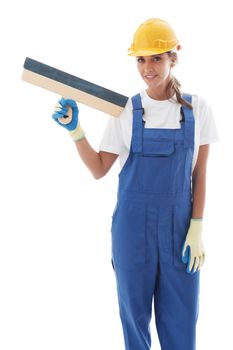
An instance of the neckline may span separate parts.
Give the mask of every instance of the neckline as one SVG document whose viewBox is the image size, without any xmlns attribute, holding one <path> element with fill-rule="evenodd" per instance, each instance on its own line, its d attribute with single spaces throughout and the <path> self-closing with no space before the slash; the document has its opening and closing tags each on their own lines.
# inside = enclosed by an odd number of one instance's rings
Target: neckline
<svg viewBox="0 0 233 350">
<path fill-rule="evenodd" d="M 177 102 L 176 95 L 175 93 L 170 99 L 161 100 L 155 99 L 149 96 L 146 90 L 141 90 L 141 93 L 142 97 L 146 99 L 149 103 L 154 104 L 160 104 L 175 103 Z"/>
</svg>

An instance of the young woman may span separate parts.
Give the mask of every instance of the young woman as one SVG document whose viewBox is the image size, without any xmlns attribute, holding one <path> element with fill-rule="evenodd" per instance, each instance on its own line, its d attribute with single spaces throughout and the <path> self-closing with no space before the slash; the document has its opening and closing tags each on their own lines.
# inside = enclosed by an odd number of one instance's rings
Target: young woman
<svg viewBox="0 0 233 350">
<path fill-rule="evenodd" d="M 167 22 L 160 19 L 151 19 L 140 25 L 136 32 L 129 52 L 129 56 L 135 56 L 139 73 L 147 85 L 147 89 L 129 100 L 119 118 L 110 118 L 101 143 L 99 152 L 95 151 L 88 142 L 78 120 L 78 107 L 74 101 L 61 99 L 53 117 L 61 125 L 65 126 L 70 132 L 81 158 L 96 179 L 103 177 L 109 170 L 119 155 L 121 167 L 117 202 L 112 221 L 112 259 L 116 277 L 120 314 L 123 328 L 126 350 L 148 350 L 151 346 L 150 325 L 153 301 L 157 330 L 162 350 L 195 350 L 195 331 L 198 314 L 199 272 L 204 262 L 205 253 L 202 241 L 202 225 L 205 200 L 206 173 L 209 144 L 217 140 L 217 132 L 211 109 L 203 99 L 197 96 L 182 93 L 179 82 L 171 73 L 177 62 L 177 52 L 180 46 L 173 30 Z M 65 125 L 63 117 L 69 113 L 69 106 L 72 110 L 71 121 Z"/>
</svg>

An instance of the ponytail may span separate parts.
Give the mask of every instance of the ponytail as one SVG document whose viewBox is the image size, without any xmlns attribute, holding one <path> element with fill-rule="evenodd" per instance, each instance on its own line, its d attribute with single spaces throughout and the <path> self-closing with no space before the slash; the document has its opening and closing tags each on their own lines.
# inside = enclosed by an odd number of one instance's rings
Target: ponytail
<svg viewBox="0 0 233 350">
<path fill-rule="evenodd" d="M 177 102 L 188 107 L 188 108 L 193 109 L 192 104 L 191 104 L 185 100 L 182 96 L 181 89 L 181 85 L 179 81 L 173 75 L 172 77 L 166 88 L 166 93 L 169 100 L 169 96 L 173 95 L 175 90 Z M 177 53 L 175 52 L 168 52 L 168 55 L 177 61 Z"/>
</svg>

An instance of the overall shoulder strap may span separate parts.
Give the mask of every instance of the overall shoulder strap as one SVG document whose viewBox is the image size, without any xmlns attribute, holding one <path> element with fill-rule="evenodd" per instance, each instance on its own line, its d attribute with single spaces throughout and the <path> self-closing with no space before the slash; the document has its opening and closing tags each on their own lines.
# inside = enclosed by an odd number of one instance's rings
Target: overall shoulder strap
<svg viewBox="0 0 233 350">
<path fill-rule="evenodd" d="M 133 117 L 132 136 L 132 141 L 131 146 L 132 144 L 132 150 L 134 153 L 138 153 L 142 152 L 142 147 L 143 127 L 143 122 L 142 118 L 144 111 L 143 107 L 142 106 L 141 98 L 140 94 L 138 94 L 132 97 L 133 113 Z"/>
<path fill-rule="evenodd" d="M 193 110 L 188 107 L 184 105 L 183 104 L 182 109 L 184 114 L 185 122 L 185 129 L 184 142 L 185 148 L 191 148 L 192 150 L 194 149 L 194 145 L 195 127 L 195 121 L 193 113 Z M 185 100 L 191 104 L 192 102 L 192 95 L 185 93 L 182 96 Z"/>
</svg>

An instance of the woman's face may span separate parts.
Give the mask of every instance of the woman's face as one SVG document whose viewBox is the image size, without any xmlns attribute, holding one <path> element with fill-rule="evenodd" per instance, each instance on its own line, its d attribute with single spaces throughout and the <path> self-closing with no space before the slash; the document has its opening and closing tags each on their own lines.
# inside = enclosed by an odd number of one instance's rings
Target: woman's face
<svg viewBox="0 0 233 350">
<path fill-rule="evenodd" d="M 166 53 L 150 56 L 140 56 L 136 57 L 138 70 L 142 78 L 148 86 L 148 92 L 157 92 L 161 94 L 165 93 L 167 85 L 171 78 L 171 69 L 175 64 L 174 60 Z"/>
</svg>

